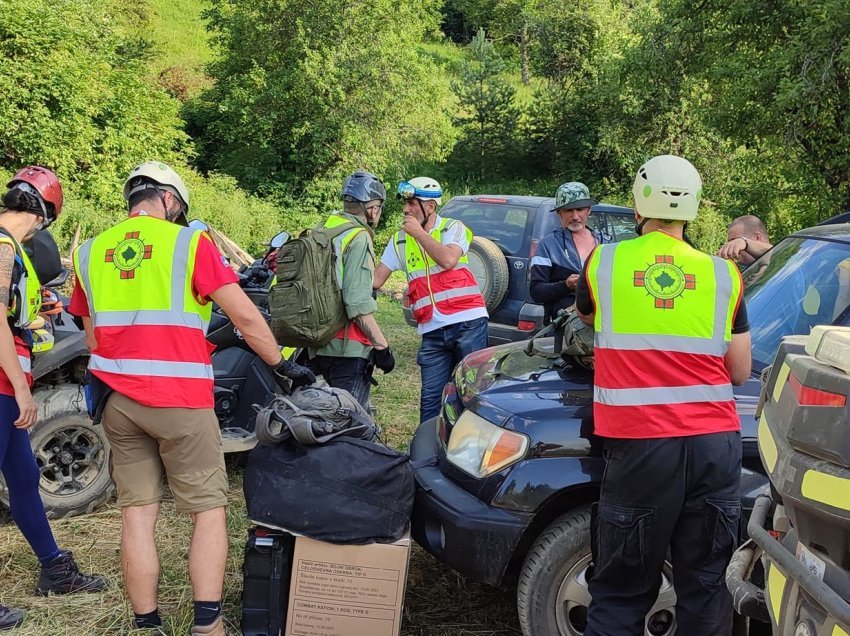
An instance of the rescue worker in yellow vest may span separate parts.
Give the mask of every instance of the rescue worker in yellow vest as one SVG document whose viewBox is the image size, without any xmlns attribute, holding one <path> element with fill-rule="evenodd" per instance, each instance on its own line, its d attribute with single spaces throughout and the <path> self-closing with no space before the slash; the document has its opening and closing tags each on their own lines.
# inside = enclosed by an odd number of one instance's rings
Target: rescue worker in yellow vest
<svg viewBox="0 0 850 636">
<path fill-rule="evenodd" d="M 645 634 L 645 617 L 656 600 L 669 547 L 675 580 L 677 632 L 691 636 L 724 636 L 732 631 L 732 601 L 724 583 L 724 572 L 736 545 L 739 527 L 741 451 L 740 427 L 732 387 L 746 382 L 751 372 L 750 338 L 740 276 L 733 262 L 695 250 L 684 237 L 685 225 L 696 218 L 702 193 L 702 180 L 693 165 L 681 157 L 666 155 L 651 159 L 638 170 L 633 189 L 639 238 L 598 247 L 587 261 L 577 289 L 577 309 L 595 329 L 594 431 L 604 439 L 606 464 L 597 511 L 593 575 L 588 587 L 592 597 L 585 636 L 636 636 Z"/>
<path fill-rule="evenodd" d="M 330 216 L 324 224 L 325 228 L 336 228 L 344 225 L 349 227 L 333 239 L 337 271 L 336 275 L 349 321 L 332 340 L 322 347 L 309 349 L 310 367 L 315 373 L 323 376 L 330 386 L 347 390 L 364 408 L 368 409 L 373 367 L 377 367 L 387 374 L 393 370 L 395 362 L 388 343 L 375 318 L 377 304 L 373 296 L 373 281 L 375 262 L 373 242 L 374 230 L 380 221 L 386 196 L 386 188 L 378 177 L 367 172 L 358 171 L 347 178 L 342 190 L 343 210 Z"/>
<path fill-rule="evenodd" d="M 250 346 L 278 374 L 288 374 L 305 383 L 316 379 L 308 369 L 285 361 L 270 330 L 254 303 L 243 293 L 234 274 L 204 231 L 187 227 L 189 193 L 181 178 L 168 165 L 154 161 L 141 164 L 130 173 L 124 187 L 124 197 L 128 202 L 130 217 L 80 246 L 74 255 L 76 282 L 69 310 L 83 319 L 90 351 L 89 372 L 112 390 L 102 414 L 104 427 L 111 446 L 111 471 L 122 513 L 121 558 L 125 582 L 137 628 L 159 631 L 161 623 L 157 603 L 159 561 L 155 541 L 155 528 L 162 498 L 162 473 L 167 477 L 177 511 L 190 513 L 194 526 L 189 552 L 189 570 L 195 602 L 192 635 L 225 635 L 221 610 L 222 590 L 228 547 L 225 514 L 228 487 L 218 421 L 214 411 L 211 348 L 205 337 L 213 300 L 224 310 Z"/>
<path fill-rule="evenodd" d="M 438 182 L 428 177 L 417 177 L 398 185 L 397 196 L 404 201 L 404 218 L 401 232 L 396 232 L 387 246 L 375 274 L 375 288 L 380 289 L 394 270 L 405 271 L 408 282 L 408 298 L 422 341 L 417 357 L 421 372 L 420 423 L 439 415 L 442 391 L 456 365 L 467 355 L 487 346 L 488 313 L 478 285 L 469 267 L 467 254 L 473 234 L 459 221 L 440 217 L 436 211 L 442 200 L 442 191 Z"/>
</svg>

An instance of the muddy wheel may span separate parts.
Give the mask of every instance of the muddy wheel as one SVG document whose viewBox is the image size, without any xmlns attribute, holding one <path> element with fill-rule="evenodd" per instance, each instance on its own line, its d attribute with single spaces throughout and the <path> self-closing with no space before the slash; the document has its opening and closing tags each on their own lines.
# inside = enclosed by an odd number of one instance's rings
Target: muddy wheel
<svg viewBox="0 0 850 636">
<path fill-rule="evenodd" d="M 591 563 L 590 540 L 590 509 L 582 507 L 557 519 L 540 536 L 528 554 L 522 569 L 517 591 L 518 609 L 522 631 L 525 636 L 581 636 L 587 625 L 587 609 L 591 601 L 587 577 Z M 672 568 L 665 563 L 658 599 L 647 616 L 644 636 L 672 636 L 675 632 L 675 610 L 676 598 L 672 583 Z"/>
<path fill-rule="evenodd" d="M 31 446 L 41 475 L 39 490 L 48 517 L 56 519 L 90 513 L 99 507 L 109 499 L 115 489 L 108 470 L 109 446 L 102 425 L 93 426 L 85 410 L 84 402 L 76 385 L 66 385 L 56 388 L 38 390 L 34 396 L 39 406 L 39 421 L 30 431 Z M 8 506 L 9 494 L 4 481 L 0 477 L 0 502 Z"/>
</svg>

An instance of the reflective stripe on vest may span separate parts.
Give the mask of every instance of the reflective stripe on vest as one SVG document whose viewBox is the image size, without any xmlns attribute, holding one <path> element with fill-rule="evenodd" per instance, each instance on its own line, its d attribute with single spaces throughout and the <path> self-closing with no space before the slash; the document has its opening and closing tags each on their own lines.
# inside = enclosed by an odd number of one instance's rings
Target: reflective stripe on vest
<svg viewBox="0 0 850 636">
<path fill-rule="evenodd" d="M 347 224 L 352 226 L 351 229 L 345 231 L 332 239 L 334 253 L 338 256 L 335 260 L 336 264 L 336 277 L 338 286 L 342 288 L 343 284 L 344 266 L 342 255 L 352 240 L 361 232 L 366 231 L 365 228 L 358 226 L 352 221 L 346 218 L 341 214 L 335 213 L 328 218 L 322 227 L 332 229 Z"/>
<path fill-rule="evenodd" d="M 9 244 L 15 252 L 16 257 L 20 259 L 22 265 L 20 278 L 16 281 L 12 281 L 13 297 L 10 301 L 10 305 L 7 309 L 7 315 L 13 326 L 22 329 L 28 327 L 36 318 L 41 308 L 42 297 L 41 292 L 41 286 L 36 274 L 35 269 L 27 254 L 12 237 L 0 233 L 0 244 Z"/>
<path fill-rule="evenodd" d="M 454 289 L 450 289 L 445 291 L 433 293 L 433 298 L 435 302 L 476 294 L 480 292 L 478 285 Z M 411 307 L 412 311 L 415 311 L 431 304 L 431 297 L 425 296 L 414 303 Z"/>
<path fill-rule="evenodd" d="M 30 357 L 18 355 L 18 360 L 24 373 L 27 374 L 31 374 L 32 367 L 32 363 Z"/>
<path fill-rule="evenodd" d="M 189 274 L 191 243 L 193 236 L 198 230 L 178 226 L 179 230 L 174 246 L 170 292 L 171 300 L 169 309 L 146 309 L 94 311 L 90 271 L 91 253 L 94 241 L 88 241 L 78 248 L 76 263 L 78 271 L 87 299 L 92 320 L 94 327 L 145 325 L 154 326 L 179 326 L 200 329 L 205 333 L 208 326 L 211 307 L 197 304 L 201 311 L 186 311 L 185 304 L 187 278 Z"/>
<path fill-rule="evenodd" d="M 394 249 L 399 260 L 403 264 L 408 282 L 408 297 L 413 315 L 418 324 L 423 324 L 431 320 L 435 306 L 444 316 L 472 309 L 486 307 L 481 291 L 469 267 L 468 254 L 462 254 L 454 268 L 447 270 L 437 264 L 418 242 L 399 231 L 393 237 Z M 441 218 L 429 233 L 437 242 L 441 242 L 441 235 L 459 221 Z M 464 228 L 467 241 L 472 242 L 472 233 L 468 228 Z"/>
<path fill-rule="evenodd" d="M 192 284 L 196 250 L 203 232 L 146 216 L 133 216 L 80 246 L 75 254 L 74 266 L 86 295 L 98 345 L 91 355 L 89 366 L 93 372 L 108 374 L 108 382 L 114 389 L 143 404 L 161 407 L 208 408 L 213 406 L 213 372 L 206 335 L 212 304 L 199 301 L 194 294 Z"/>
<path fill-rule="evenodd" d="M 332 239 L 334 252 L 338 256 L 335 260 L 336 266 L 336 277 L 338 286 L 343 289 L 344 264 L 343 254 L 355 237 L 367 229 L 356 224 L 339 213 L 335 213 L 326 220 L 324 227 L 331 229 L 346 224 L 352 225 L 351 229 L 345 231 Z M 334 339 L 355 341 L 370 347 L 372 343 L 355 322 L 348 321 L 344 327 L 335 335 Z M 369 244 L 369 250 L 372 254 L 372 243 L 370 237 Z"/>
<path fill-rule="evenodd" d="M 614 389 L 595 387 L 594 396 L 595 401 L 612 406 L 629 406 L 671 404 L 678 404 L 696 402 L 708 402 L 730 400 L 734 399 L 731 385 L 690 385 L 686 386 Z"/>
<path fill-rule="evenodd" d="M 630 241 L 601 246 L 595 251 L 588 266 L 588 281 L 595 303 L 595 351 L 597 372 L 593 398 L 599 407 L 595 412 L 597 433 L 604 436 L 640 437 L 643 429 L 651 437 L 675 427 L 678 412 L 683 420 L 699 417 L 702 408 L 709 419 L 737 423 L 732 387 L 723 359 L 729 347 L 733 315 L 741 294 L 740 277 L 734 276 L 728 261 L 699 252 L 681 242 L 658 231 Z M 652 421 L 654 415 L 667 421 Z"/>
<path fill-rule="evenodd" d="M 176 378 L 213 379 L 213 370 L 211 365 L 201 363 L 130 359 L 111 359 L 92 354 L 90 358 L 89 369 L 122 375 L 167 377 Z"/>
</svg>

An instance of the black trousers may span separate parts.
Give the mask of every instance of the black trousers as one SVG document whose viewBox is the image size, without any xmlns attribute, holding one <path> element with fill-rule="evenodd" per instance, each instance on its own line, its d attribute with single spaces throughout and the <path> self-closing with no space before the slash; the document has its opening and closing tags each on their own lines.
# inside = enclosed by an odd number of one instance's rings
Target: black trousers
<svg viewBox="0 0 850 636">
<path fill-rule="evenodd" d="M 374 366 L 370 360 L 363 358 L 358 358 L 323 356 L 316 356 L 308 361 L 308 366 L 315 374 L 323 376 L 328 385 L 346 390 L 368 411 L 371 386 L 371 379 Z"/>
<path fill-rule="evenodd" d="M 724 636 L 730 634 L 732 626 L 732 603 L 724 581 L 725 569 L 737 544 L 740 510 L 741 439 L 738 432 L 675 438 L 636 440 L 605 439 L 606 464 L 598 510 L 594 551 L 595 569 L 588 587 L 592 596 L 585 636 L 643 636 L 645 616 L 657 598 L 663 564 L 669 548 L 672 558 L 674 585 L 677 597 L 676 615 L 677 633 L 693 636 Z"/>
</svg>

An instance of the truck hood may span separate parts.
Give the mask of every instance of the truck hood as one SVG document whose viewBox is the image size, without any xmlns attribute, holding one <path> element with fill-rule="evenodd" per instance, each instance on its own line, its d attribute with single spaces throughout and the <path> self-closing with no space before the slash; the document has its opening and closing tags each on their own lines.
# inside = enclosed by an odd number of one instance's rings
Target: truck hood
<svg viewBox="0 0 850 636">
<path fill-rule="evenodd" d="M 534 348 L 528 352 L 526 342 L 512 343 L 482 350 L 467 357 L 456 369 L 455 382 L 458 394 L 464 405 L 494 423 L 522 432 L 543 421 L 550 422 L 569 417 L 582 420 L 582 428 L 592 432 L 593 372 L 569 358 L 565 360 L 553 355 L 553 338 L 540 338 L 533 342 Z M 735 399 L 742 426 L 742 438 L 756 438 L 757 422 L 754 414 L 759 401 L 760 379 L 753 375 L 744 385 L 735 388 Z"/>
</svg>

